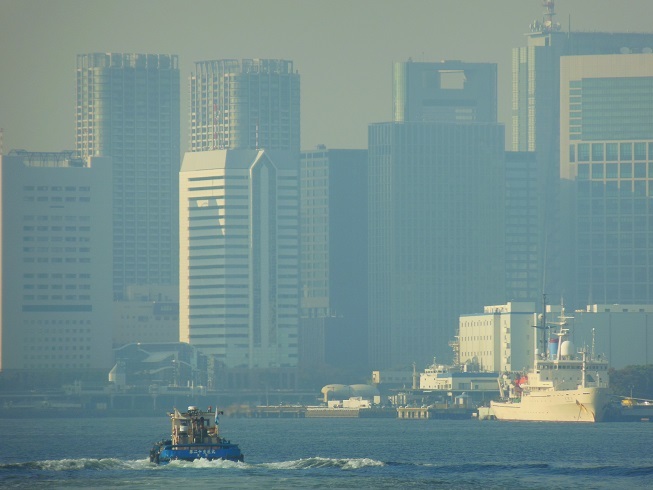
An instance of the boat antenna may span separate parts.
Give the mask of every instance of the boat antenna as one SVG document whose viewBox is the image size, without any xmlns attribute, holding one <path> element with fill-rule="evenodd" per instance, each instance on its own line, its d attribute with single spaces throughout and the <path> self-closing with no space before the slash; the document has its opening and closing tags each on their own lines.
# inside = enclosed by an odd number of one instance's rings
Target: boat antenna
<svg viewBox="0 0 653 490">
<path fill-rule="evenodd" d="M 548 359 L 549 354 L 548 349 L 548 339 L 546 333 L 546 329 L 547 325 L 546 320 L 546 293 L 543 293 L 543 302 L 542 306 L 543 310 L 542 315 L 542 319 L 543 339 L 544 347 L 543 351 L 546 359 Z"/>
</svg>

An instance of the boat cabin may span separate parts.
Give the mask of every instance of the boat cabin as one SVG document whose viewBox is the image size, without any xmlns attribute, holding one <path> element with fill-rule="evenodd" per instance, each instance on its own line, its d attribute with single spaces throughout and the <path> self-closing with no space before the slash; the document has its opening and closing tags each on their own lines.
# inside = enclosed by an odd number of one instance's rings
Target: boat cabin
<svg viewBox="0 0 653 490">
<path fill-rule="evenodd" d="M 194 406 L 189 406 L 187 412 L 181 413 L 175 408 L 173 412 L 168 414 L 171 418 L 172 430 L 171 436 L 173 445 L 198 444 L 208 444 L 221 442 L 219 435 L 219 421 L 218 416 L 221 412 L 216 411 L 212 413 L 211 406 L 207 411 L 203 411 Z"/>
</svg>

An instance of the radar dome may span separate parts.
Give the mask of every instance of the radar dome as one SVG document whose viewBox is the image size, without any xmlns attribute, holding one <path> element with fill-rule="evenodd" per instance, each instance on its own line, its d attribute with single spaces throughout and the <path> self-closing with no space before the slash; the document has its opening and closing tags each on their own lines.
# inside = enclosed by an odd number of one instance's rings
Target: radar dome
<svg viewBox="0 0 653 490">
<path fill-rule="evenodd" d="M 574 355 L 574 346 L 572 342 L 568 340 L 563 342 L 560 348 L 561 349 L 560 353 L 562 357 L 570 357 Z"/>
</svg>

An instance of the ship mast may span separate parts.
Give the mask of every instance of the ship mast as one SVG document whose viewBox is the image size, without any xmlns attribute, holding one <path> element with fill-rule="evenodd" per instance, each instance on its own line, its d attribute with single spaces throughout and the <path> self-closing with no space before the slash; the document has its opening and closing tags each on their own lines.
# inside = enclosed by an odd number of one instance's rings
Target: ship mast
<svg viewBox="0 0 653 490">
<path fill-rule="evenodd" d="M 547 325 L 546 320 L 546 293 L 543 293 L 542 298 L 542 313 L 540 317 L 540 321 L 533 325 L 536 330 L 534 337 L 535 341 L 535 345 L 534 348 L 536 352 L 540 350 L 540 343 L 541 341 L 542 352 L 545 359 L 548 358 L 548 340 L 546 334 Z M 534 353 L 534 364 L 536 367 L 538 355 Z M 538 330 L 542 330 L 542 333 L 536 332 Z"/>
<path fill-rule="evenodd" d="M 563 339 L 569 335 L 569 329 L 564 327 L 568 326 L 567 325 L 567 320 L 575 318 L 574 317 L 565 315 L 564 303 L 561 299 L 561 312 L 559 316 L 559 321 L 554 323 L 554 325 L 558 326 L 558 331 L 553 333 L 558 336 L 558 347 L 556 355 L 556 360 L 561 360 L 562 354 L 562 348 Z"/>
</svg>

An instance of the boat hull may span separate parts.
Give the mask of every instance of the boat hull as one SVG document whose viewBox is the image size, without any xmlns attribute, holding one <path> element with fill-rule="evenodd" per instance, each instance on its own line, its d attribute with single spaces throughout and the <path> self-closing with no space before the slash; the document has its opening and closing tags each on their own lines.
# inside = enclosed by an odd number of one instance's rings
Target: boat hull
<svg viewBox="0 0 653 490">
<path fill-rule="evenodd" d="M 244 458 L 237 444 L 224 443 L 222 444 L 196 444 L 174 445 L 154 446 L 150 455 L 150 461 L 159 464 L 165 464 L 173 460 L 192 461 L 199 459 L 216 460 L 243 461 Z"/>
<path fill-rule="evenodd" d="M 600 422 L 604 416 L 608 400 L 605 388 L 583 388 L 575 390 L 551 390 L 529 393 L 516 402 L 491 402 L 492 412 L 497 420 L 516 421 L 576 422 Z"/>
</svg>

